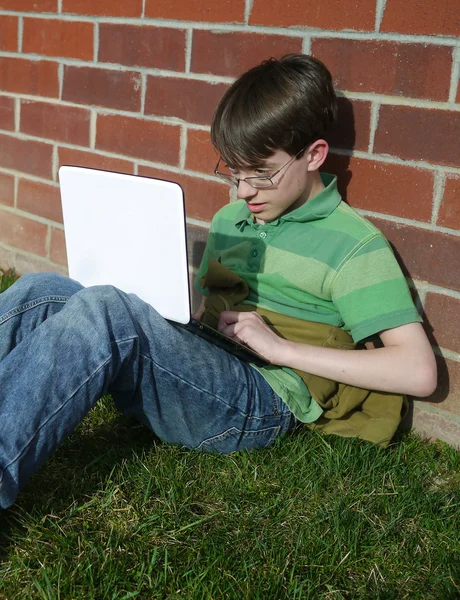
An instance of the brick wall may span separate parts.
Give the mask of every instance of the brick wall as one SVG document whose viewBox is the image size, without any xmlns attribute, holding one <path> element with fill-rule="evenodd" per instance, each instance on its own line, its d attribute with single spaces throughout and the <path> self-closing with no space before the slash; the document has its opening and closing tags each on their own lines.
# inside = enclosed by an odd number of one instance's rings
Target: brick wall
<svg viewBox="0 0 460 600">
<path fill-rule="evenodd" d="M 229 189 L 211 175 L 217 158 L 209 142 L 209 125 L 214 106 L 234 77 L 262 59 L 291 52 L 309 52 L 323 60 L 333 74 L 340 97 L 341 127 L 330 135 L 333 150 L 326 167 L 339 175 L 341 188 L 350 204 L 379 225 L 394 245 L 421 311 L 426 315 L 426 328 L 436 349 L 441 377 L 439 389 L 429 401 L 416 402 L 412 419 L 418 430 L 456 444 L 460 438 L 460 91 L 460 21 L 457 0 L 355 0 L 351 3 L 324 0 L 320 3 L 278 0 L 215 0 L 0 0 L 0 266 L 16 268 L 19 273 L 35 270 L 65 271 L 66 263 L 56 169 L 62 164 L 77 164 L 145 175 L 163 176 L 181 182 L 186 192 L 190 235 L 201 248 L 212 213 L 230 200 Z"/>
</svg>

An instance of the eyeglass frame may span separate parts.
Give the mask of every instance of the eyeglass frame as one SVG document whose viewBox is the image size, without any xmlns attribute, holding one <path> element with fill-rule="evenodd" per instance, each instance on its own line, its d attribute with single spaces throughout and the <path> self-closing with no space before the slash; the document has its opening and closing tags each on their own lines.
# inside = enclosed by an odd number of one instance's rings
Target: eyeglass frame
<svg viewBox="0 0 460 600">
<path fill-rule="evenodd" d="M 286 163 L 271 175 L 269 176 L 251 176 L 244 178 L 238 178 L 234 176 L 225 174 L 218 171 L 219 165 L 222 159 L 221 155 L 216 166 L 214 170 L 214 174 L 219 177 L 226 182 L 230 184 L 234 184 L 238 188 L 240 182 L 245 182 L 249 185 L 255 189 L 267 189 L 275 185 L 272 180 L 275 177 L 284 169 L 296 160 L 298 156 L 308 148 L 310 144 L 308 144 L 303 148 L 294 156 Z M 270 181 L 270 186 L 266 186 L 258 187 L 249 182 L 250 179 L 261 179 Z"/>
</svg>

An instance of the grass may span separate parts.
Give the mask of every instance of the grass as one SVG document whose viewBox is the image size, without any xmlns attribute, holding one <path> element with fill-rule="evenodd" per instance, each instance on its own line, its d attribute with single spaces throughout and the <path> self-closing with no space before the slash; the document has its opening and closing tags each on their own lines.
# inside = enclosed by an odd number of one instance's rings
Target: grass
<svg viewBox="0 0 460 600">
<path fill-rule="evenodd" d="M 264 450 L 226 456 L 202 454 L 154 441 L 149 431 L 117 414 L 108 396 L 99 403 L 44 468 L 37 473 L 11 509 L 0 513 L 0 599 L 148 599 L 261 599 L 427 599 L 452 600 L 460 598 L 460 453 L 442 443 L 430 444 L 407 432 L 387 450 L 362 442 L 300 430 Z"/>
</svg>

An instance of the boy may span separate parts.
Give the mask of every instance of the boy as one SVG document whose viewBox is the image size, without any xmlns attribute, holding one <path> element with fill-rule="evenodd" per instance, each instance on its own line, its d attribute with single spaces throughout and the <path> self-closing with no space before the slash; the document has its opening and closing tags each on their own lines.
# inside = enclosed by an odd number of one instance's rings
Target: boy
<svg viewBox="0 0 460 600">
<path fill-rule="evenodd" d="M 398 394 L 429 395 L 436 386 L 435 361 L 403 277 L 382 234 L 339 200 L 334 177 L 318 174 L 329 150 L 324 135 L 336 116 L 336 103 L 330 75 L 322 63 L 304 55 L 290 55 L 278 61 L 270 60 L 244 74 L 225 95 L 217 109 L 211 131 L 213 143 L 222 155 L 214 172 L 236 187 L 240 202 L 225 206 L 214 218 L 196 286 L 207 298 L 198 311 L 204 320 L 216 324 L 227 335 L 234 336 L 267 358 L 271 365 L 258 369 L 161 318 L 149 305 L 108 285 L 83 289 L 77 282 L 54 274 L 26 275 L 0 296 L 0 507 L 9 507 L 28 478 L 75 427 L 102 395 L 110 391 L 118 410 L 142 421 L 165 441 L 224 453 L 268 444 L 300 423 L 337 423 L 336 432 L 387 443 L 399 420 L 404 399 Z M 354 350 L 356 344 L 378 333 L 384 347 L 365 351 Z M 369 430 L 369 423 L 378 423 L 378 432 Z"/>
</svg>

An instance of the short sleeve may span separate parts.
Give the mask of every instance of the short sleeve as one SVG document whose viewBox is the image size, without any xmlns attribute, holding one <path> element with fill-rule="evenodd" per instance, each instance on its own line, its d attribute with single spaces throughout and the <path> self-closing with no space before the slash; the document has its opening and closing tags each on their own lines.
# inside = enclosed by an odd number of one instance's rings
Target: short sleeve
<svg viewBox="0 0 460 600">
<path fill-rule="evenodd" d="M 378 332 L 413 322 L 418 322 L 422 320 L 414 304 L 404 276 L 386 239 L 379 233 L 364 242 L 347 257 L 339 268 L 332 285 L 332 299 L 344 322 L 344 329 L 348 330 L 356 343 Z"/>
</svg>

